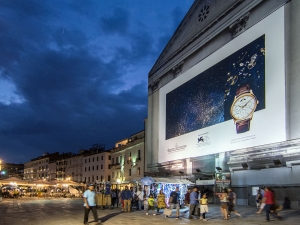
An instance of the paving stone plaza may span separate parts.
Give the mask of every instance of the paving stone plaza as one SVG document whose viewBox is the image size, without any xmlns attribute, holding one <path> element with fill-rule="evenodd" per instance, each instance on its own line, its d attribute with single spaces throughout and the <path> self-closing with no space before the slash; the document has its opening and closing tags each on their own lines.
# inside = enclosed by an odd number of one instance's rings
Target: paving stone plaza
<svg viewBox="0 0 300 225">
<path fill-rule="evenodd" d="M 13 199 L 4 199 L 0 204 L 0 225 L 75 225 L 83 224 L 83 200 L 79 198 L 74 199 L 66 198 L 26 198 Z M 120 208 L 116 209 L 98 209 L 98 215 L 103 224 L 108 225 L 120 225 L 118 224 L 131 225 L 154 224 L 156 225 L 197 224 L 202 224 L 206 223 L 211 224 L 231 224 L 242 225 L 246 224 L 252 225 L 267 224 L 264 221 L 264 212 L 259 215 L 255 213 L 256 209 L 252 207 L 241 206 L 237 208 L 238 212 L 243 216 L 241 218 L 233 216 L 227 221 L 223 220 L 219 209 L 219 205 L 209 205 L 209 212 L 207 216 L 208 221 L 204 221 L 197 219 L 189 220 L 186 208 L 180 211 L 180 220 L 175 220 L 174 214 L 172 218 L 165 218 L 163 214 L 154 216 L 150 212 L 148 216 L 146 216 L 144 211 L 136 211 L 129 213 L 122 213 Z M 271 220 L 271 224 L 277 224 L 288 225 L 299 224 L 300 218 L 300 210 L 284 210 L 279 213 L 283 216 L 283 220 L 279 220 L 275 219 Z M 92 214 L 90 211 L 89 224 L 94 225 Z"/>
</svg>

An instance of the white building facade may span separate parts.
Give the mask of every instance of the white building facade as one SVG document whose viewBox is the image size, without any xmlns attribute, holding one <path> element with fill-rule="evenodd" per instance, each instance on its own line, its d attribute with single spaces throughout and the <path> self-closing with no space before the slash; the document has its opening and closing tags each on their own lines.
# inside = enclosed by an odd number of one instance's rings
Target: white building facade
<svg viewBox="0 0 300 225">
<path fill-rule="evenodd" d="M 111 165 L 112 171 L 111 169 L 112 184 L 117 185 L 122 188 L 126 185 L 130 184 L 134 184 L 138 181 L 144 176 L 145 168 L 145 159 L 144 161 L 145 153 L 145 133 L 146 132 L 142 131 L 135 134 L 131 135 L 131 137 L 127 139 L 122 140 L 116 143 L 115 148 L 111 150 L 111 155 L 112 159 L 111 161 Z"/>
<path fill-rule="evenodd" d="M 226 1 L 210 0 L 195 0 L 191 7 L 149 73 L 148 106 L 148 118 L 146 122 L 146 154 L 147 174 L 162 176 L 180 176 L 195 181 L 197 184 L 211 186 L 210 190 L 214 194 L 229 186 L 234 187 L 239 197 L 238 204 L 255 205 L 255 191 L 262 186 L 271 186 L 283 196 L 288 196 L 292 201 L 292 207 L 299 208 L 295 195 L 300 189 L 300 165 L 300 103 L 298 99 L 300 92 L 299 68 L 300 48 L 299 14 L 300 2 L 283 0 L 266 1 L 258 0 L 230 0 Z"/>
</svg>

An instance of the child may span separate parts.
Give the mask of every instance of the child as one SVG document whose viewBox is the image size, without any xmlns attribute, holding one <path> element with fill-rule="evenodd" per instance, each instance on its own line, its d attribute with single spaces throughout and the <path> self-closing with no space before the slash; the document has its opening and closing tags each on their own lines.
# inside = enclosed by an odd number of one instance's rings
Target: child
<svg viewBox="0 0 300 225">
<path fill-rule="evenodd" d="M 148 212 L 148 198 L 146 194 L 145 193 L 143 197 L 144 199 L 143 203 L 144 207 L 144 210 Z"/>
<path fill-rule="evenodd" d="M 205 214 L 208 213 L 208 200 L 206 194 L 203 194 L 201 199 L 200 200 L 200 212 L 202 212 L 202 215 L 203 221 L 207 221 L 206 217 L 205 219 Z"/>
<path fill-rule="evenodd" d="M 154 207 L 155 199 L 154 199 L 152 194 L 150 194 L 148 200 L 148 207 L 146 215 L 148 215 L 148 211 L 151 210 L 153 211 L 153 215 L 157 215 L 154 213 Z"/>
</svg>

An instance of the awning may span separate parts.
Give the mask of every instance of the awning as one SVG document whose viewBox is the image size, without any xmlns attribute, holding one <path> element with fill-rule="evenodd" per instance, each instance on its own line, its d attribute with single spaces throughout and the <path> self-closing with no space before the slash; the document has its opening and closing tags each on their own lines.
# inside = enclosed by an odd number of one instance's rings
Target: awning
<svg viewBox="0 0 300 225">
<path fill-rule="evenodd" d="M 18 178 L 14 177 L 11 177 L 6 179 L 0 180 L 0 182 L 1 184 L 6 185 L 28 185 L 28 182 L 26 180 L 22 180 Z"/>
<path fill-rule="evenodd" d="M 161 183 L 176 184 L 185 184 L 189 185 L 190 184 L 194 184 L 194 183 L 190 181 L 185 179 L 171 178 L 154 178 L 154 183 Z"/>
</svg>

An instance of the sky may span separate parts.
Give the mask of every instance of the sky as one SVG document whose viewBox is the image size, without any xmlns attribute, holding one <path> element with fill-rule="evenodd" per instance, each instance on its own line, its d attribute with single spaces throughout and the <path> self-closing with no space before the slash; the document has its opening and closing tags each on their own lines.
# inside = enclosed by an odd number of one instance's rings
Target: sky
<svg viewBox="0 0 300 225">
<path fill-rule="evenodd" d="M 148 73 L 192 4 L 194 0 L 25 0 L 0 0 L 0 157 L 3 163 L 25 163 L 47 152 L 70 152 L 77 153 L 81 149 L 88 149 L 95 144 L 105 144 L 107 150 L 111 149 L 117 141 L 121 140 L 144 129 L 144 119 L 147 118 Z"/>
</svg>

